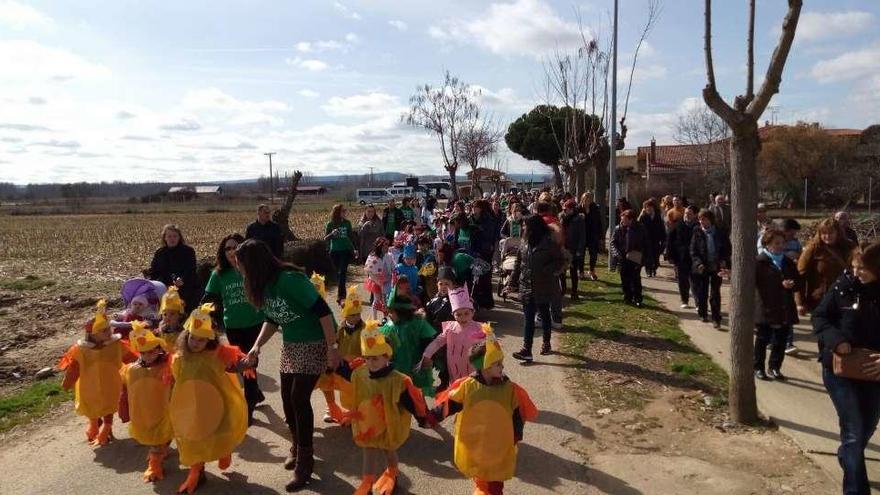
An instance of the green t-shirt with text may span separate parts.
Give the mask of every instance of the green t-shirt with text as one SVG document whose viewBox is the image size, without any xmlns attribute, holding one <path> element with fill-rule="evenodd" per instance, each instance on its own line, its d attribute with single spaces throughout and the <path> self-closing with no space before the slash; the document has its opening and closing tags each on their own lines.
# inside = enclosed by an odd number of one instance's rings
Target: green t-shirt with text
<svg viewBox="0 0 880 495">
<path fill-rule="evenodd" d="M 294 271 L 285 271 L 280 273 L 276 282 L 267 288 L 265 300 L 263 309 L 267 318 L 281 327 L 284 342 L 288 343 L 307 342 L 317 342 L 325 339 L 319 318 L 310 310 L 320 296 L 310 281 L 304 274 Z"/>
<path fill-rule="evenodd" d="M 219 273 L 212 271 L 205 290 L 207 293 L 219 295 L 223 305 L 223 323 L 225 328 L 238 329 L 252 327 L 260 324 L 266 319 L 262 311 L 258 311 L 247 299 L 242 275 L 236 270 L 231 268 Z"/>
<path fill-rule="evenodd" d="M 334 229 L 338 229 L 337 233 L 330 237 L 329 242 L 330 246 L 329 249 L 331 252 L 336 251 L 353 251 L 354 249 L 350 239 L 350 236 L 352 232 L 352 226 L 349 220 L 346 219 L 339 223 L 328 222 L 325 227 L 325 235 L 329 235 Z"/>
</svg>

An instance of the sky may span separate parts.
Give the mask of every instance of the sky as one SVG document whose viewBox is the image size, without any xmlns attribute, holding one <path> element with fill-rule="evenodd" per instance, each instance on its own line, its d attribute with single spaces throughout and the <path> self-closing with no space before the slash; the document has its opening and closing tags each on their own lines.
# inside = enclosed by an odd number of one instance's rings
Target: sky
<svg viewBox="0 0 880 495">
<path fill-rule="evenodd" d="M 482 107 L 504 126 L 537 104 L 549 102 L 544 87 L 544 65 L 553 53 L 572 53 L 583 37 L 608 40 L 612 1 L 478 0 L 299 0 L 295 1 L 239 0 L 94 0 L 87 2 L 0 0 L 0 181 L 20 184 L 83 181 L 204 181 L 248 179 L 267 174 L 266 152 L 273 152 L 276 171 L 300 170 L 319 175 L 396 171 L 423 175 L 443 173 L 439 144 L 431 134 L 402 125 L 400 116 L 418 85 L 440 83 L 447 69 L 475 88 Z M 804 8 L 781 88 L 762 119 L 779 122 L 817 121 L 828 127 L 863 128 L 880 120 L 880 2 L 873 0 L 809 0 Z M 699 104 L 705 81 L 701 0 L 663 0 L 659 21 L 640 52 L 628 109 L 628 148 L 647 145 L 654 136 L 659 144 L 673 143 L 673 127 L 679 113 Z M 714 58 L 719 89 L 728 101 L 745 90 L 747 2 L 714 1 L 713 12 Z M 780 29 L 786 1 L 759 1 L 756 28 L 756 87 L 761 81 Z M 622 95 L 649 0 L 620 1 L 620 82 Z M 543 166 L 514 155 L 503 146 L 497 157 L 509 172 L 547 172 Z"/>
</svg>

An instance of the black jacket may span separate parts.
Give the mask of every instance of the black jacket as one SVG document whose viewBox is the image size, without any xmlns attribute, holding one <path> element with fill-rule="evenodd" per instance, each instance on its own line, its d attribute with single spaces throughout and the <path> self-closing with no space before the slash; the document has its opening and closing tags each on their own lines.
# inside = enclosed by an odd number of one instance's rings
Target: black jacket
<svg viewBox="0 0 880 495">
<path fill-rule="evenodd" d="M 479 217 L 475 216 L 471 216 L 470 220 L 471 234 L 471 250 L 475 253 L 479 254 L 482 259 L 489 261 L 492 259 L 492 254 L 500 236 L 501 225 L 499 221 L 493 213 L 487 211 L 481 213 Z"/>
<path fill-rule="evenodd" d="M 659 255 L 666 240 L 666 228 L 662 216 L 659 212 L 655 212 L 653 217 L 643 212 L 639 217 L 638 221 L 645 226 L 648 236 L 649 242 L 651 242 L 655 249 L 657 255 Z"/>
<path fill-rule="evenodd" d="M 513 273 L 510 280 L 519 280 L 519 292 L 521 301 L 525 301 L 533 297 L 536 303 L 550 303 L 556 295 L 560 294 L 559 275 L 564 267 L 565 261 L 561 249 L 551 236 L 547 236 L 535 246 L 530 248 L 524 240 L 521 248 L 518 252 Z"/>
<path fill-rule="evenodd" d="M 576 256 L 583 255 L 586 248 L 586 238 L 585 219 L 583 214 L 575 210 L 572 214 L 568 215 L 565 214 L 561 215 L 560 219 L 565 235 L 565 248 L 571 253 Z"/>
<path fill-rule="evenodd" d="M 731 249 L 731 245 L 728 233 L 724 229 L 714 228 L 717 253 L 715 263 L 709 263 L 708 252 L 707 235 L 701 227 L 697 226 L 693 232 L 690 251 L 693 264 L 693 273 L 700 274 L 717 273 L 723 263 L 725 267 L 730 268 Z M 704 271 L 700 271 L 700 267 L 704 267 Z"/>
<path fill-rule="evenodd" d="M 863 285 L 850 270 L 846 270 L 825 294 L 819 305 L 812 311 L 812 321 L 814 332 L 818 337 L 820 360 L 825 367 L 832 368 L 832 352 L 841 343 L 847 342 L 853 347 L 871 349 L 880 352 L 880 297 L 880 282 Z"/>
<path fill-rule="evenodd" d="M 179 288 L 179 293 L 185 304 L 185 310 L 188 312 L 194 309 L 200 300 L 202 293 L 202 288 L 199 283 L 196 272 L 196 258 L 194 249 L 187 245 L 180 244 L 172 248 L 165 246 L 161 247 L 154 253 L 149 270 L 149 277 L 154 280 L 158 280 L 168 286 L 172 286 L 176 277 L 183 279 L 183 286 Z"/>
<path fill-rule="evenodd" d="M 681 269 L 692 270 L 692 259 L 690 254 L 690 250 L 693 233 L 698 224 L 696 223 L 688 224 L 679 219 L 669 231 L 667 236 L 666 251 L 666 255 L 669 262 Z"/>
<path fill-rule="evenodd" d="M 280 259 L 283 255 L 284 245 L 281 230 L 279 225 L 272 221 L 262 224 L 257 220 L 247 226 L 245 238 L 259 240 L 267 244 L 274 255 Z"/>
<path fill-rule="evenodd" d="M 426 319 L 439 333 L 442 329 L 441 328 L 443 321 L 450 321 L 454 320 L 451 306 L 448 295 L 442 295 L 438 294 L 427 303 L 425 307 L 425 313 Z"/>
<path fill-rule="evenodd" d="M 756 289 L 759 304 L 756 305 L 756 323 L 771 325 L 793 325 L 799 323 L 798 315 L 794 295 L 799 288 L 802 280 L 795 263 L 787 257 L 783 256 L 781 269 L 777 268 L 765 253 L 758 255 L 756 266 Z M 796 283 L 791 289 L 787 289 L 782 286 L 783 280 L 792 280 Z"/>
<path fill-rule="evenodd" d="M 585 218 L 585 229 L 586 245 L 597 249 L 604 234 L 603 221 L 603 217 L 599 205 L 594 202 L 585 209 L 582 212 Z"/>
<path fill-rule="evenodd" d="M 642 255 L 642 264 L 651 259 L 652 253 L 652 247 L 649 241 L 647 233 L 644 226 L 639 222 L 631 222 L 630 227 L 624 227 L 619 224 L 614 230 L 612 235 L 611 254 L 620 264 L 625 259 L 627 254 L 634 251 L 639 251 Z"/>
</svg>

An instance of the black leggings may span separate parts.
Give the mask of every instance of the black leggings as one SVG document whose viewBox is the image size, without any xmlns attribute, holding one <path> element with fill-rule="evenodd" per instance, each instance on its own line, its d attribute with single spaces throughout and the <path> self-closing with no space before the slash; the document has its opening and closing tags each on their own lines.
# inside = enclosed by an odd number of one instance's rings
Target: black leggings
<svg viewBox="0 0 880 495">
<path fill-rule="evenodd" d="M 598 244 L 588 244 L 586 250 L 589 255 L 589 272 L 595 272 L 597 262 L 598 250 Z M 584 273 L 585 261 L 587 259 L 586 252 L 584 256 L 579 257 L 579 272 Z"/>
<path fill-rule="evenodd" d="M 287 373 L 280 373 L 281 394 L 285 419 L 297 447 L 311 449 L 313 445 L 314 415 L 310 398 L 320 375 L 314 375 Z"/>
<path fill-rule="evenodd" d="M 262 324 L 251 327 L 237 329 L 227 328 L 226 333 L 230 344 L 238 347 L 244 353 L 248 353 L 253 346 L 261 330 Z M 251 411 L 258 403 L 262 402 L 266 399 L 259 386 L 257 378 L 250 378 L 242 375 L 246 401 Z"/>
<path fill-rule="evenodd" d="M 354 252 L 347 250 L 342 251 L 331 251 L 330 256 L 336 270 L 336 274 L 338 283 L 337 294 L 337 300 L 342 300 L 346 298 L 347 292 L 347 273 L 348 267 L 352 260 Z"/>
</svg>

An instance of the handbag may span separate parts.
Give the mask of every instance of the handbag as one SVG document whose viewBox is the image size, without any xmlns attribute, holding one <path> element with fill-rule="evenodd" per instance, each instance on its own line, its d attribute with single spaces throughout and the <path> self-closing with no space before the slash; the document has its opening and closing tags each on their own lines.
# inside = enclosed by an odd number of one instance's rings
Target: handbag
<svg viewBox="0 0 880 495">
<path fill-rule="evenodd" d="M 873 360 L 870 356 L 879 352 L 864 348 L 853 348 L 849 354 L 843 355 L 834 352 L 832 361 L 833 369 L 833 373 L 837 376 L 856 380 L 880 382 L 880 377 L 866 374 L 863 368 L 863 365 Z"/>
<path fill-rule="evenodd" d="M 643 253 L 640 251 L 630 251 L 626 253 L 626 258 L 627 260 L 639 265 L 642 265 L 643 257 Z"/>
</svg>

